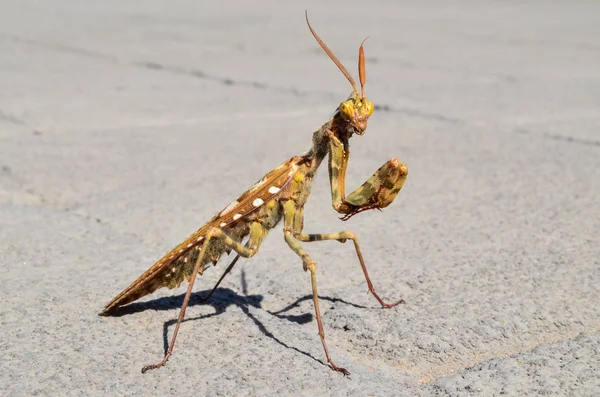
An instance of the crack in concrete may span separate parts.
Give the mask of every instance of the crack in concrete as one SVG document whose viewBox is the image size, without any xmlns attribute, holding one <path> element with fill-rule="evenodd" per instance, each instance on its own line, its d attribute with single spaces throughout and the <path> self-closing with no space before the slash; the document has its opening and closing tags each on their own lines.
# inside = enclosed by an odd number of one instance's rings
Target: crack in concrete
<svg viewBox="0 0 600 397">
<path fill-rule="evenodd" d="M 10 35 L 9 38 L 18 43 L 23 43 L 36 46 L 48 50 L 68 53 L 90 58 L 107 61 L 121 65 L 137 67 L 155 71 L 160 71 L 213 81 L 226 86 L 240 86 L 263 90 L 268 90 L 286 93 L 299 97 L 314 95 L 330 98 L 334 100 L 339 98 L 338 94 L 327 91 L 319 90 L 303 90 L 293 87 L 287 87 L 268 84 L 260 81 L 250 80 L 236 80 L 231 78 L 209 74 L 197 69 L 188 69 L 180 66 L 170 65 L 152 61 L 126 61 L 113 56 L 89 50 L 56 43 L 52 43 Z M 387 104 L 375 105 L 375 110 L 388 113 L 395 113 L 402 114 L 414 117 L 455 124 L 465 124 L 466 120 L 450 117 L 442 114 L 425 112 L 417 109 L 401 108 L 396 108 Z"/>
<path fill-rule="evenodd" d="M 558 134 L 554 134 L 544 133 L 545 138 L 559 141 L 577 144 L 588 146 L 593 146 L 600 147 L 600 141 L 588 139 L 572 137 L 573 136 L 565 136 Z"/>
<path fill-rule="evenodd" d="M 208 74 L 200 70 L 194 69 L 186 69 L 181 67 L 154 62 L 140 61 L 132 62 L 131 65 L 148 69 L 168 72 L 181 75 L 185 75 L 196 78 L 199 78 L 216 82 L 228 86 L 242 86 L 256 89 L 277 91 L 291 94 L 294 96 L 300 97 L 315 94 L 324 94 L 329 96 L 333 96 L 333 94 L 328 92 L 306 91 L 299 90 L 293 87 L 286 87 L 267 84 L 263 82 L 250 80 L 236 80 L 226 77 Z"/>
<path fill-rule="evenodd" d="M 26 125 L 25 121 L 24 121 L 10 113 L 3 111 L 0 108 L 0 120 L 2 120 L 8 122 L 12 124 L 21 125 Z"/>
<path fill-rule="evenodd" d="M 230 86 L 244 86 L 256 89 L 262 89 L 271 90 L 289 93 L 295 96 L 304 96 L 312 94 L 319 94 L 323 95 L 334 96 L 334 94 L 326 91 L 306 91 L 300 90 L 294 87 L 286 87 L 268 84 L 260 81 L 244 80 L 240 80 L 209 74 L 197 69 L 187 69 L 182 67 L 151 61 L 129 61 L 106 54 L 77 47 L 62 44 L 30 39 L 18 36 L 11 35 L 5 36 L 17 43 L 21 43 L 36 46 L 50 51 L 63 52 L 94 59 L 108 61 L 120 65 L 138 67 L 151 70 L 168 72 L 217 82 L 223 85 Z"/>
<path fill-rule="evenodd" d="M 425 112 L 417 109 L 403 108 L 395 108 L 386 104 L 381 105 L 374 105 L 375 110 L 384 113 L 395 113 L 402 114 L 418 118 L 440 121 L 440 122 L 456 124 L 468 124 L 465 120 L 457 118 L 447 116 L 439 113 L 435 113 Z"/>
<path fill-rule="evenodd" d="M 118 58 L 112 56 L 89 50 L 57 43 L 35 40 L 23 37 L 12 35 L 3 35 L 16 43 L 32 45 L 48 50 L 58 52 L 64 52 L 95 59 L 99 59 L 116 63 L 121 63 Z"/>
</svg>

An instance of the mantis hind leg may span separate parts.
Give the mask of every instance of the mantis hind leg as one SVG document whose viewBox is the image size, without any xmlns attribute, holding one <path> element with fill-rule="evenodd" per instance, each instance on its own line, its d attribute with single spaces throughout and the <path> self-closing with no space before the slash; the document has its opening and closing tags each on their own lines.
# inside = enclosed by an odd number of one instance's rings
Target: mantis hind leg
<svg viewBox="0 0 600 397">
<path fill-rule="evenodd" d="M 344 243 L 348 240 L 352 240 L 354 244 L 355 250 L 361 266 L 370 292 L 377 300 L 381 304 L 382 308 L 390 308 L 405 302 L 403 299 L 393 303 L 387 303 L 381 299 L 376 292 L 370 279 L 358 241 L 358 239 L 353 231 L 342 231 L 337 233 L 323 234 L 301 234 L 296 237 L 301 241 L 308 242 L 334 240 Z"/>
<path fill-rule="evenodd" d="M 172 354 L 180 326 L 184 318 L 196 277 L 204 261 L 211 240 L 218 239 L 227 246 L 231 248 L 241 257 L 249 258 L 255 255 L 260 245 L 266 236 L 267 232 L 263 225 L 257 222 L 253 222 L 250 226 L 250 235 L 249 240 L 246 246 L 236 241 L 229 236 L 222 230 L 218 228 L 212 228 L 208 231 L 191 275 L 186 293 L 177 321 L 168 350 L 162 361 L 156 364 L 144 366 L 141 373 L 164 366 Z M 227 272 L 237 262 L 237 256 L 219 281 L 219 283 Z"/>
<path fill-rule="evenodd" d="M 201 303 L 209 300 L 216 290 L 225 277 L 232 269 L 239 259 L 240 258 L 240 254 L 238 254 L 232 261 L 228 266 L 219 279 L 208 295 L 200 299 Z"/>
</svg>

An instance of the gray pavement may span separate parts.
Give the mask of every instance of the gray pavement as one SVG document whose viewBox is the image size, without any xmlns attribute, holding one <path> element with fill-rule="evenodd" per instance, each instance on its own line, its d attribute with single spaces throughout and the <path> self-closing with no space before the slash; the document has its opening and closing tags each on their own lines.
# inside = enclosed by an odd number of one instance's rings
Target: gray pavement
<svg viewBox="0 0 600 397">
<path fill-rule="evenodd" d="M 600 396 L 600 3 L 592 1 L 534 2 L 489 1 L 373 2 L 281 2 L 93 1 L 0 2 L 0 346 L 0 395 L 114 395 L 499 396 Z M 212 287 L 226 263 L 200 277 L 173 356 L 165 368 L 142 375 L 141 367 L 161 359 L 186 288 L 156 291 L 120 316 L 97 317 L 101 307 L 166 252 L 280 162 L 309 148 L 311 135 L 350 92 L 349 85 L 312 39 L 303 19 L 306 8 L 316 30 L 354 74 L 358 45 L 367 36 L 367 95 L 378 106 L 363 137 L 354 137 L 347 186 L 351 191 L 389 158 L 398 157 L 410 167 L 409 179 L 395 203 L 384 211 L 365 213 L 341 224 L 330 204 L 326 169 L 320 170 L 306 212 L 307 232 L 356 231 L 378 293 L 390 300 L 403 297 L 407 303 L 391 310 L 381 310 L 368 291 L 351 247 L 332 242 L 307 246 L 317 262 L 324 325 L 332 357 L 352 373 L 348 379 L 326 368 L 313 314 L 309 276 L 283 241 L 281 228 L 274 229 L 256 257 L 234 268 L 208 305 L 197 299 Z"/>
</svg>

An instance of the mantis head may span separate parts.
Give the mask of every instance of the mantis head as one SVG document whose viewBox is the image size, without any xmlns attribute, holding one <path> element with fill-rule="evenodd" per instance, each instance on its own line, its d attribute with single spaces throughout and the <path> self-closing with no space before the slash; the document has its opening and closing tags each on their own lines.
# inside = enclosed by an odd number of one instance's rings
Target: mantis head
<svg viewBox="0 0 600 397">
<path fill-rule="evenodd" d="M 361 89 L 359 93 L 354 80 L 347 70 L 316 33 L 309 23 L 307 13 L 306 19 L 309 29 L 316 40 L 325 52 L 336 65 L 348 80 L 352 86 L 353 92 L 348 99 L 339 105 L 338 110 L 343 120 L 347 122 L 354 130 L 357 135 L 363 135 L 366 129 L 368 117 L 373 113 L 374 107 L 373 103 L 367 100 L 364 94 L 364 86 L 366 81 L 365 60 L 363 45 L 365 40 L 361 43 L 359 50 L 359 59 L 358 64 L 360 85 Z"/>
</svg>

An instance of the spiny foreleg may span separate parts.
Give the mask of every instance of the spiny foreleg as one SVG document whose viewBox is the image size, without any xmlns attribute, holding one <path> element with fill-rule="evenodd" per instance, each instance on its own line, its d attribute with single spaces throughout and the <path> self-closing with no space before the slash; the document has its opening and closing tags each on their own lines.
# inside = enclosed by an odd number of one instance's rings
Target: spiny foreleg
<svg viewBox="0 0 600 397">
<path fill-rule="evenodd" d="M 408 167 L 397 159 L 393 158 L 385 163 L 361 186 L 346 197 L 345 192 L 345 175 L 349 157 L 349 148 L 333 135 L 330 139 L 330 155 L 329 166 L 333 209 L 340 213 L 345 214 L 341 219 L 346 220 L 359 213 L 371 209 L 383 209 L 392 203 L 401 189 L 408 175 Z"/>
<path fill-rule="evenodd" d="M 165 356 L 161 362 L 156 364 L 144 366 L 142 369 L 142 374 L 149 370 L 159 368 L 165 365 L 172 354 L 179 329 L 184 318 L 196 277 L 200 268 L 201 268 L 211 240 L 217 239 L 227 246 L 233 249 L 241 257 L 249 258 L 255 255 L 260 245 L 266 236 L 267 230 L 259 222 L 253 222 L 250 227 L 250 233 L 249 240 L 246 246 L 236 241 L 225 233 L 223 230 L 213 227 L 209 229 L 206 236 L 199 255 L 196 261 L 193 272 L 190 278 L 188 288 L 182 305 L 168 350 Z M 236 263 L 234 258 L 234 262 L 229 267 Z"/>
<path fill-rule="evenodd" d="M 403 299 L 393 303 L 387 303 L 382 300 L 376 292 L 370 279 L 358 241 L 358 239 L 353 231 L 342 231 L 337 233 L 323 234 L 301 234 L 295 235 L 299 240 L 305 242 L 309 242 L 331 240 L 336 240 L 344 244 L 348 240 L 352 240 L 354 244 L 355 250 L 363 271 L 369 290 L 382 306 L 382 308 L 390 308 L 405 302 Z"/>
<path fill-rule="evenodd" d="M 405 181 L 408 174 L 408 168 L 396 158 L 393 158 L 380 167 L 364 184 L 347 196 L 344 203 L 348 208 L 347 212 L 342 211 L 345 215 L 340 219 L 345 220 L 363 211 L 371 209 L 383 209 L 392 203 L 401 189 Z"/>
</svg>

